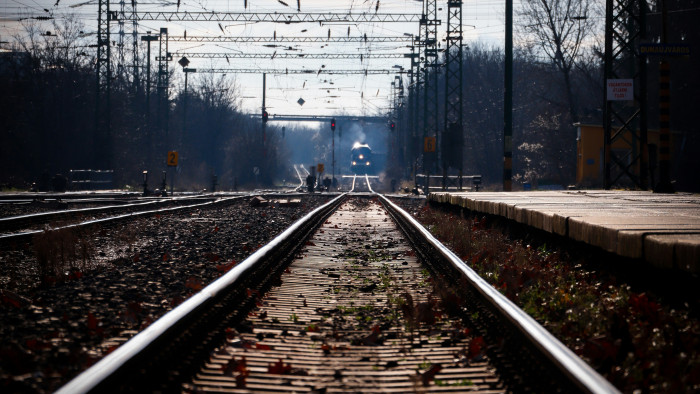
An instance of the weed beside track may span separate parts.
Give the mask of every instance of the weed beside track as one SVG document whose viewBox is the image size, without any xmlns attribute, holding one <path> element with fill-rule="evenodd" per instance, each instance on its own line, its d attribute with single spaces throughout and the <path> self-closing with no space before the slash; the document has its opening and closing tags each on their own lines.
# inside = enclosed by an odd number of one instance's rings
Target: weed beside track
<svg viewBox="0 0 700 394">
<path fill-rule="evenodd" d="M 482 277 L 533 317 L 622 391 L 631 392 L 638 390 L 649 392 L 693 392 L 700 389 L 700 322 L 691 312 L 690 307 L 681 308 L 665 303 L 663 298 L 650 292 L 641 292 L 626 283 L 624 277 L 618 277 L 583 257 L 573 255 L 563 249 L 549 247 L 545 244 L 534 246 L 517 239 L 512 239 L 498 228 L 490 227 L 484 217 L 462 218 L 456 214 L 429 207 L 414 206 L 408 208 L 418 220 Z"/>
</svg>

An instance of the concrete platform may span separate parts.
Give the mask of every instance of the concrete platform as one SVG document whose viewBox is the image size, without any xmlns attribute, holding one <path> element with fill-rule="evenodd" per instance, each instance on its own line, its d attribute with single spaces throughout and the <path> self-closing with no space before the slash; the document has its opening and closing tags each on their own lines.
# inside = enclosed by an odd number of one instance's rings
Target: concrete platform
<svg viewBox="0 0 700 394">
<path fill-rule="evenodd" d="M 472 211 L 501 216 L 535 228 L 586 243 L 625 257 L 642 259 L 657 267 L 677 269 L 700 274 L 700 194 L 677 193 L 669 195 L 638 191 L 616 191 L 592 190 L 588 191 L 497 192 L 434 192 L 429 195 L 429 201 L 453 204 Z"/>
</svg>

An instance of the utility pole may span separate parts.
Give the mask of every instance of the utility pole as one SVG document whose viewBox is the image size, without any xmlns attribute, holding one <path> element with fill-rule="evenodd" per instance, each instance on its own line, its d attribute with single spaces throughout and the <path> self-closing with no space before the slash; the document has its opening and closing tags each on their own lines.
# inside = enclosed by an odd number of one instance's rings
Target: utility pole
<svg viewBox="0 0 700 394">
<path fill-rule="evenodd" d="M 654 192 L 661 193 L 674 193 L 674 189 L 671 183 L 670 170 L 670 69 L 670 65 L 666 57 L 662 57 L 660 62 L 659 91 L 659 182 L 654 188 Z M 662 30 L 661 41 L 663 45 L 668 45 L 668 19 L 667 0 L 660 0 L 661 4 L 662 24 Z"/>
<path fill-rule="evenodd" d="M 261 158 L 260 171 L 263 172 L 263 176 L 267 176 L 267 169 L 265 168 L 266 160 L 266 145 L 265 147 L 266 139 L 266 127 L 268 119 L 268 115 L 266 109 L 266 73 L 263 73 L 263 81 L 262 107 L 263 117 L 261 137 Z"/>
<path fill-rule="evenodd" d="M 147 42 L 147 53 L 146 76 L 147 81 L 146 96 L 147 119 L 150 118 L 150 104 L 151 82 L 151 42 L 159 40 L 159 35 L 151 35 L 149 30 L 146 35 L 140 37 L 142 42 Z"/>
<path fill-rule="evenodd" d="M 512 70 L 513 56 L 513 0 L 506 0 L 506 20 L 505 47 L 504 110 L 504 158 L 503 181 L 503 191 L 512 191 L 512 102 L 513 74 Z"/>
<path fill-rule="evenodd" d="M 183 68 L 183 71 L 185 75 L 185 80 L 183 100 L 183 117 L 182 136 L 181 141 L 184 141 L 187 135 L 187 111 L 188 89 L 188 74 L 198 71 L 192 68 L 187 68 L 190 62 L 187 58 L 183 56 L 178 62 Z M 179 145 L 182 146 L 182 144 Z"/>
</svg>

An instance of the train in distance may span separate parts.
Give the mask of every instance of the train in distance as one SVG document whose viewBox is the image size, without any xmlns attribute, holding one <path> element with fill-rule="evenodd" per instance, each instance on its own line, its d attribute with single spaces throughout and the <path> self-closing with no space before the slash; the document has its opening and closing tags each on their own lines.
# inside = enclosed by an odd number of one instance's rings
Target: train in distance
<svg viewBox="0 0 700 394">
<path fill-rule="evenodd" d="M 351 150 L 351 171 L 356 174 L 371 174 L 373 171 L 373 167 L 372 152 L 370 146 L 356 141 Z"/>
</svg>

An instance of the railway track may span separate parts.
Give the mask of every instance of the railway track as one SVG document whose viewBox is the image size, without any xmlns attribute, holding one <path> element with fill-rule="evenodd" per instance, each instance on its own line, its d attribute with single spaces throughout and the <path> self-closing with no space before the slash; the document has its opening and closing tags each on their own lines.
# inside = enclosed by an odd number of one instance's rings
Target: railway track
<svg viewBox="0 0 700 394">
<path fill-rule="evenodd" d="M 63 387 L 61 393 L 118 391 L 253 392 L 408 392 L 477 391 L 493 393 L 510 391 L 561 392 L 617 392 L 614 388 L 525 314 L 477 276 L 408 215 L 384 197 L 350 197 L 342 195 L 304 217 L 269 244 Z"/>
<path fill-rule="evenodd" d="M 143 201 L 95 207 L 44 212 L 0 218 L 0 244 L 28 242 L 36 235 L 47 229 L 56 230 L 93 226 L 98 224 L 103 225 L 131 219 L 141 216 L 164 214 L 172 212 L 225 205 L 243 198 L 249 198 L 254 195 L 239 196 L 205 196 L 181 197 Z M 270 197 L 282 197 L 286 199 L 295 196 L 291 194 L 284 195 L 266 195 Z"/>
<path fill-rule="evenodd" d="M 79 222 L 81 218 L 112 215 L 135 212 L 156 210 L 168 207 L 188 205 L 194 203 L 198 203 L 216 200 L 212 197 L 206 198 L 201 198 L 171 199 L 173 198 L 142 201 L 137 200 L 127 201 L 118 201 L 111 200 L 106 202 L 100 201 L 94 201 L 93 204 L 104 204 L 104 206 L 97 206 L 84 208 L 52 210 L 45 212 L 26 214 L 4 217 L 0 218 L 0 233 L 20 232 L 23 230 L 31 230 L 36 227 L 62 221 L 64 225 L 70 222 Z"/>
</svg>

